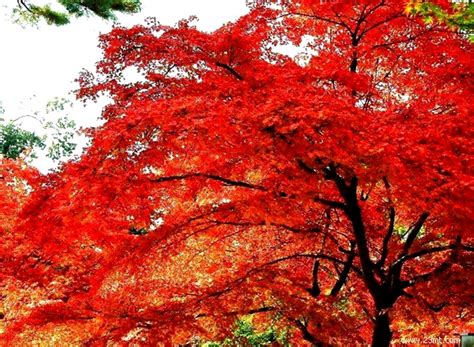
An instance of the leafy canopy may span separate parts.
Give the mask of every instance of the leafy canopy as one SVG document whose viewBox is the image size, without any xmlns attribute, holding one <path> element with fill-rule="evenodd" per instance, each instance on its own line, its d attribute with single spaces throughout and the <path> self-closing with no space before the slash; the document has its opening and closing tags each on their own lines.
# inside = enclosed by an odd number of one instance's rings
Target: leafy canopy
<svg viewBox="0 0 474 347">
<path fill-rule="evenodd" d="M 318 1 L 313 0 L 249 2 L 250 13 L 210 34 L 198 31 L 188 19 L 171 27 L 154 22 L 130 28 L 117 27 L 99 39 L 104 54 L 95 71 L 81 74 L 79 97 L 94 99 L 106 93 L 113 101 L 103 112 L 104 125 L 88 131 L 94 141 L 79 161 L 69 163 L 36 187 L 22 213 L 13 238 L 6 238 L 2 269 L 5 285 L 9 285 L 4 339 L 11 345 L 48 344 L 59 339 L 65 344 L 92 344 L 182 345 L 196 341 L 221 341 L 232 332 L 235 319 L 247 315 L 263 321 L 276 314 L 288 328 L 288 343 L 295 345 L 360 345 L 387 346 L 403 337 L 446 336 L 472 329 L 472 259 L 474 244 L 471 229 L 474 213 L 472 163 L 473 159 L 471 105 L 474 67 L 471 44 L 441 23 L 426 24 L 405 14 L 405 0 Z M 293 59 L 278 52 L 293 44 L 304 52 Z M 123 78 L 129 68 L 138 71 L 144 78 L 133 84 Z"/>
</svg>

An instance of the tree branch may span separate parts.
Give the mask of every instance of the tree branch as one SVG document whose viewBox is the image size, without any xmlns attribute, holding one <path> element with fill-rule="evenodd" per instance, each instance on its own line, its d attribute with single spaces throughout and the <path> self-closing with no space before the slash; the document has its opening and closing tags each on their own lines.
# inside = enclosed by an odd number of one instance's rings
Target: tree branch
<svg viewBox="0 0 474 347">
<path fill-rule="evenodd" d="M 323 345 L 322 341 L 318 340 L 313 334 L 309 332 L 308 328 L 308 324 L 307 320 L 295 319 L 296 326 L 300 329 L 301 333 L 302 331 L 303 339 L 309 342 L 314 346 L 323 346 Z"/>
<path fill-rule="evenodd" d="M 404 281 L 404 287 L 408 287 L 423 282 L 429 281 L 432 277 L 445 271 L 456 261 L 459 249 L 461 249 L 461 238 L 457 237 L 454 245 L 452 254 L 441 264 L 431 271 L 414 277 L 409 280 Z"/>
<path fill-rule="evenodd" d="M 241 187 L 263 191 L 267 191 L 263 186 L 255 185 L 246 182 L 234 180 L 222 177 L 218 175 L 201 173 L 190 173 L 188 174 L 177 175 L 161 177 L 160 178 L 150 179 L 151 182 L 160 183 L 169 181 L 180 180 L 184 180 L 190 178 L 204 178 L 219 181 L 229 186 L 234 186 Z"/>
<path fill-rule="evenodd" d="M 360 38 L 362 38 L 365 34 L 381 25 L 385 24 L 395 19 L 403 17 L 403 12 L 398 12 L 393 15 L 382 20 L 376 23 L 369 27 L 364 28 L 360 35 Z"/>
<path fill-rule="evenodd" d="M 306 172 L 311 174 L 315 174 L 317 172 L 316 169 L 308 165 L 304 160 L 300 158 L 296 158 L 296 161 L 301 168 Z"/>
<path fill-rule="evenodd" d="M 319 266 L 320 264 L 318 259 L 316 259 L 313 266 L 312 275 L 312 284 L 311 288 L 308 289 L 308 292 L 315 298 L 319 296 L 321 292 L 318 281 L 318 276 Z"/>
<path fill-rule="evenodd" d="M 236 78 L 241 81 L 245 79 L 234 69 L 228 65 L 223 63 L 217 62 L 216 61 L 216 66 L 223 68 L 233 75 Z"/>
<path fill-rule="evenodd" d="M 453 244 L 445 246 L 441 246 L 423 249 L 406 255 L 398 259 L 395 263 L 404 262 L 408 261 L 408 260 L 427 255 L 435 253 L 442 252 L 455 249 L 455 248 L 459 246 L 455 243 L 453 243 Z M 461 245 L 463 244 L 459 245 L 460 249 L 462 249 L 470 252 L 474 252 L 474 247 L 467 245 Z"/>
<path fill-rule="evenodd" d="M 420 216 L 416 223 L 413 225 L 409 231 L 401 256 L 408 254 L 408 252 L 421 229 L 423 225 L 427 219 L 429 215 L 429 212 L 425 212 L 420 215 Z"/>
<path fill-rule="evenodd" d="M 344 211 L 351 223 L 356 243 L 359 253 L 359 257 L 363 273 L 364 281 L 374 298 L 378 298 L 380 294 L 379 287 L 380 287 L 374 275 L 374 265 L 371 260 L 367 240 L 366 232 L 361 210 L 358 201 L 357 194 L 358 180 L 356 176 L 352 176 L 349 183 L 345 182 L 344 178 L 339 175 L 333 163 L 324 168 L 326 179 L 334 181 L 341 195 L 344 199 L 346 207 Z"/>
<path fill-rule="evenodd" d="M 329 18 L 319 16 L 315 14 L 310 14 L 298 12 L 293 12 L 289 13 L 286 13 L 279 16 L 279 17 L 296 16 L 305 17 L 323 21 L 329 23 L 333 24 L 338 25 L 348 30 L 351 35 L 352 33 L 351 29 L 347 24 L 347 23 L 341 21 L 341 22 L 336 21 Z"/>
<path fill-rule="evenodd" d="M 329 255 L 320 253 L 316 254 L 306 253 L 297 253 L 292 255 L 280 258 L 274 259 L 275 260 L 269 262 L 262 265 L 263 266 L 273 265 L 278 263 L 284 261 L 301 257 L 302 258 L 304 258 L 321 259 L 330 261 L 334 263 L 341 264 L 345 264 L 345 261 L 343 261 L 339 259 Z M 352 264 L 351 269 L 359 275 L 362 276 L 362 271 L 358 268 Z"/>
<path fill-rule="evenodd" d="M 275 223 L 264 221 L 250 222 L 252 221 L 242 221 L 238 222 L 219 220 L 209 220 L 209 222 L 218 225 L 244 226 L 263 226 L 268 225 L 285 229 L 295 233 L 313 232 L 313 233 L 321 231 L 319 227 L 315 227 L 306 229 L 302 229 L 290 226 L 280 223 Z"/>
<path fill-rule="evenodd" d="M 395 210 L 393 206 L 390 207 L 389 216 L 389 226 L 386 234 L 383 240 L 382 247 L 382 252 L 381 257 L 377 263 L 376 264 L 377 267 L 381 269 L 384 265 L 387 257 L 388 255 L 388 245 L 394 230 L 395 218 Z"/>
<path fill-rule="evenodd" d="M 29 12 L 34 14 L 35 12 L 22 0 L 17 0 L 17 3 L 19 7 L 23 7 L 24 8 Z"/>
<path fill-rule="evenodd" d="M 346 207 L 346 205 L 344 203 L 336 201 L 326 199 L 317 197 L 314 197 L 313 200 L 314 201 L 330 207 L 344 210 Z"/>
<path fill-rule="evenodd" d="M 259 313 L 275 311 L 278 308 L 271 306 L 264 306 L 259 308 L 246 310 L 231 311 L 223 313 L 222 314 L 222 315 L 227 316 L 231 316 L 250 315 Z M 195 315 L 195 318 L 211 317 L 213 316 L 220 315 L 220 313 L 214 314 L 202 313 Z"/>
<path fill-rule="evenodd" d="M 351 245 L 350 252 L 345 263 L 339 278 L 332 289 L 330 295 L 332 296 L 336 296 L 342 288 L 345 283 L 346 282 L 352 266 L 353 262 L 354 259 L 356 255 L 355 250 L 355 242 L 351 240 Z"/>
<path fill-rule="evenodd" d="M 421 214 L 419 218 L 411 228 L 408 232 L 407 240 L 406 240 L 403 248 L 397 260 L 392 263 L 388 272 L 387 277 L 387 285 L 391 286 L 392 289 L 399 289 L 401 284 L 401 274 L 404 261 L 399 261 L 405 257 L 406 257 L 416 237 L 421 229 L 429 214 L 426 212 Z"/>
</svg>

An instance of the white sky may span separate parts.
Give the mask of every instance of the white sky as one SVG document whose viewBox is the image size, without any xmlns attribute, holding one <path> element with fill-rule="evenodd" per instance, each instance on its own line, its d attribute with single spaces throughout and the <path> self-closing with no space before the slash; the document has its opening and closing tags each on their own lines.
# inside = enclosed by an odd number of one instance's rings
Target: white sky
<svg viewBox="0 0 474 347">
<path fill-rule="evenodd" d="M 93 71 L 95 63 L 100 59 L 101 53 L 97 46 L 99 34 L 110 30 L 112 23 L 96 17 L 73 19 L 71 24 L 60 27 L 41 24 L 38 29 L 34 27 L 25 27 L 12 23 L 11 10 L 17 1 L 9 0 L 10 5 L 0 5 L 0 46 L 2 50 L 0 57 L 0 101 L 5 110 L 4 119 L 11 119 L 38 111 L 40 116 L 49 116 L 44 113 L 46 103 L 56 97 L 74 97 L 68 93 L 77 88 L 75 81 L 83 67 Z M 119 15 L 119 22 L 127 26 L 143 23 L 146 17 L 155 17 L 163 24 L 174 24 L 180 19 L 195 15 L 199 18 L 198 29 L 209 31 L 216 29 L 225 22 L 232 21 L 246 13 L 245 0 L 142 0 L 142 12 L 134 15 Z M 67 112 L 68 116 L 76 121 L 77 125 L 84 127 L 96 125 L 100 112 L 100 105 L 89 104 L 85 108 L 76 102 Z M 54 165 L 50 160 L 42 156 L 32 163 L 44 172 Z M 37 122 L 26 118 L 23 122 L 23 127 L 33 130 L 38 127 Z M 31 1 L 35 3 L 44 3 L 44 1 Z"/>
</svg>

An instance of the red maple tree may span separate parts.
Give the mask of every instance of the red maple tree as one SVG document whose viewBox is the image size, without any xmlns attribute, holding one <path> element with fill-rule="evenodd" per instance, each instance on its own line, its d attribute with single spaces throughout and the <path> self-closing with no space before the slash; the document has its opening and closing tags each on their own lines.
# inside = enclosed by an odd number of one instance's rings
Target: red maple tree
<svg viewBox="0 0 474 347">
<path fill-rule="evenodd" d="M 97 66 L 97 74 L 83 73 L 79 96 L 94 98 L 104 92 L 114 100 L 102 113 L 106 124 L 89 132 L 94 141 L 80 161 L 68 164 L 34 192 L 34 199 L 23 211 L 23 221 L 17 228 L 22 247 L 11 267 L 29 283 L 36 282 L 49 289 L 24 319 L 11 319 L 5 333 L 11 343 L 54 338 L 55 333 L 65 340 L 100 345 L 106 342 L 175 345 L 182 344 L 196 336 L 211 339 L 223 335 L 236 317 L 243 314 L 278 315 L 286 324 L 294 327 L 293 341 L 295 345 L 361 343 L 384 346 L 401 337 L 452 334 L 472 329 L 472 233 L 473 198 L 472 145 L 473 130 L 470 114 L 473 86 L 472 46 L 459 34 L 436 24 L 428 26 L 404 14 L 405 1 L 392 0 L 337 2 L 275 0 L 252 3 L 249 14 L 211 33 L 200 32 L 187 20 L 172 28 L 155 22 L 131 28 L 118 27 L 100 38 L 104 56 Z M 305 46 L 296 58 L 290 58 L 277 51 L 288 45 Z M 126 82 L 122 73 L 134 68 L 143 78 L 137 82 Z"/>
</svg>

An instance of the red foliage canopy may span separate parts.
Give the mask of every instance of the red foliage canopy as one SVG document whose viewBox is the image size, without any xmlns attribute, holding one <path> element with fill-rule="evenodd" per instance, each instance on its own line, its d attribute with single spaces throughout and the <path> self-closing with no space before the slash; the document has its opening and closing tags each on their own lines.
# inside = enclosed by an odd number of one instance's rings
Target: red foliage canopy
<svg viewBox="0 0 474 347">
<path fill-rule="evenodd" d="M 100 38 L 104 55 L 95 73 L 82 74 L 80 96 L 94 98 L 104 92 L 114 100 L 102 113 L 106 124 L 90 132 L 94 142 L 79 162 L 69 163 L 33 194 L 35 199 L 23 211 L 24 221 L 16 228 L 24 251 L 16 255 L 16 273 L 47 288 L 40 303 L 23 319 L 11 319 L 6 330 L 10 342 L 52 339 L 57 333 L 65 340 L 101 345 L 109 341 L 150 345 L 156 342 L 177 345 L 198 335 L 209 340 L 223 334 L 238 314 L 275 312 L 286 324 L 294 326 L 294 344 L 368 343 L 386 347 L 391 339 L 430 333 L 451 334 L 469 330 L 472 319 L 472 233 L 473 200 L 472 149 L 473 128 L 470 115 L 473 87 L 472 45 L 439 24 L 428 26 L 404 15 L 404 1 L 392 0 L 337 2 L 277 0 L 251 4 L 250 14 L 211 33 L 200 32 L 187 20 L 172 28 L 155 22 L 127 29 L 119 27 Z M 292 44 L 304 52 L 292 59 L 278 52 Z M 139 82 L 129 82 L 123 77 L 131 69 L 142 76 Z"/>
</svg>

